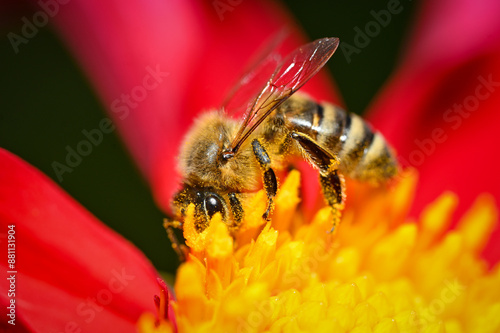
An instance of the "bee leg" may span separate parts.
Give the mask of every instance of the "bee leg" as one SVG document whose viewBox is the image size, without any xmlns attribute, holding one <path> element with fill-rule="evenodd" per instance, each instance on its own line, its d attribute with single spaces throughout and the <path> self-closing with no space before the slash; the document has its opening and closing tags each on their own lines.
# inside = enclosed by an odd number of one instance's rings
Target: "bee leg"
<svg viewBox="0 0 500 333">
<path fill-rule="evenodd" d="M 236 231 L 240 226 L 241 222 L 243 218 L 244 212 L 243 208 L 239 199 L 237 198 L 236 193 L 229 193 L 228 195 L 229 199 L 229 203 L 231 208 L 234 223 L 230 226 L 231 231 Z"/>
<path fill-rule="evenodd" d="M 312 139 L 303 133 L 292 132 L 291 137 L 296 140 L 309 156 L 312 162 L 318 167 L 320 182 L 325 199 L 328 204 L 332 209 L 334 217 L 333 226 L 331 232 L 333 232 L 340 219 L 340 212 L 344 207 L 344 184 L 343 177 L 338 174 L 339 161 L 337 157 L 331 154 Z"/>
<path fill-rule="evenodd" d="M 326 174 L 320 174 L 320 182 L 325 199 L 330 207 L 332 208 L 333 218 L 333 224 L 332 228 L 329 232 L 333 232 L 340 221 L 341 214 L 340 213 L 344 206 L 344 198 L 343 189 L 344 185 L 343 178 L 340 174 L 339 176 L 337 169 L 330 171 Z"/>
<path fill-rule="evenodd" d="M 171 243 L 172 248 L 176 253 L 178 257 L 180 262 L 184 262 L 187 258 L 188 250 L 185 245 L 180 243 L 175 234 L 173 228 L 182 229 L 182 223 L 174 220 L 170 220 L 169 218 L 165 218 L 163 226 L 166 229 L 167 235 Z"/>
<path fill-rule="evenodd" d="M 261 144 L 258 139 L 254 139 L 252 142 L 253 151 L 260 165 L 264 172 L 263 176 L 263 180 L 264 188 L 266 192 L 268 199 L 268 205 L 266 211 L 263 215 L 263 219 L 269 220 L 269 217 L 274 207 L 274 197 L 276 196 L 278 185 L 276 177 L 274 172 L 271 167 L 271 161 L 268 154 L 265 149 Z"/>
</svg>

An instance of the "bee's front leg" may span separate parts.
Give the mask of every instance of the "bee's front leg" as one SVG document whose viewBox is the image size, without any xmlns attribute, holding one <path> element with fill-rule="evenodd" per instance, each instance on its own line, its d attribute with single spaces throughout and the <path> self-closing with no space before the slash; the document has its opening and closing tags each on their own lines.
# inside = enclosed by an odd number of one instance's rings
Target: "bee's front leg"
<svg viewBox="0 0 500 333">
<path fill-rule="evenodd" d="M 252 142 L 253 151 L 260 165 L 264 172 L 263 177 L 263 183 L 268 199 L 268 206 L 265 213 L 263 215 L 263 219 L 269 220 L 269 217 L 274 207 L 274 197 L 276 196 L 278 185 L 276 177 L 274 172 L 271 166 L 271 161 L 268 154 L 265 149 L 261 144 L 258 139 L 254 139 Z"/>
<path fill-rule="evenodd" d="M 307 135 L 300 133 L 292 132 L 291 137 L 296 140 L 309 156 L 311 161 L 318 167 L 320 175 L 320 182 L 325 199 L 328 204 L 332 209 L 334 217 L 332 232 L 340 219 L 340 212 L 344 207 L 344 184 L 343 177 L 338 174 L 339 161 L 337 157 L 333 155 Z"/>
<path fill-rule="evenodd" d="M 236 193 L 232 192 L 228 194 L 229 202 L 231 209 L 233 217 L 233 222 L 229 227 L 232 232 L 234 232 L 238 230 L 241 224 L 244 215 L 244 211 L 241 203 L 239 199 L 238 198 Z"/>
<path fill-rule="evenodd" d="M 181 229 L 182 231 L 183 227 L 183 223 L 169 218 L 165 218 L 163 226 L 166 229 L 167 235 L 172 245 L 173 250 L 175 251 L 178 256 L 180 262 L 184 262 L 186 259 L 189 251 L 185 245 L 180 243 L 175 234 L 173 228 Z"/>
</svg>

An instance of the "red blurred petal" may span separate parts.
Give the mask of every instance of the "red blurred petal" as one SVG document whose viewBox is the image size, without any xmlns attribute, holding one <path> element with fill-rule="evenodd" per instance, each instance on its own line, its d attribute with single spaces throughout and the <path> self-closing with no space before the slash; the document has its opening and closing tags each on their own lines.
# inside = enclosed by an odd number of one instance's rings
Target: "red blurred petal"
<svg viewBox="0 0 500 333">
<path fill-rule="evenodd" d="M 500 1 L 446 0 L 441 2 L 427 1 L 420 14 L 417 26 L 406 56 L 400 68 L 378 99 L 371 111 L 372 121 L 396 147 L 404 165 L 411 165 L 417 168 L 421 175 L 412 214 L 417 215 L 427 203 L 433 200 L 445 190 L 451 190 L 459 194 L 461 201 L 456 217 L 460 217 L 480 193 L 488 192 L 500 199 L 500 178 L 497 172 L 498 139 L 496 133 L 500 117 L 500 21 L 498 17 Z M 497 230 L 485 255 L 491 263 L 500 259 L 500 234 Z M 450 110 L 465 103 L 464 111 L 460 114 Z M 492 80 L 493 84 L 483 84 Z"/>
<path fill-rule="evenodd" d="M 17 320 L 35 332 L 61 332 L 69 330 L 67 325 L 78 325 L 83 332 L 136 332 L 136 320 L 144 310 L 154 312 L 153 295 L 158 292 L 156 281 L 157 274 L 145 257 L 125 240 L 102 224 L 45 176 L 22 160 L 0 148 L 0 227 L 4 244 L 8 225 L 15 225 L 16 249 L 16 306 Z M 6 291 L 1 293 L 0 300 L 2 307 L 9 302 Z M 4 277 L 0 282 L 3 291 L 7 290 L 7 281 Z M 6 260 L 1 261 L 2 272 L 8 271 Z"/>
<path fill-rule="evenodd" d="M 157 280 L 160 291 L 160 296 L 156 295 L 154 296 L 155 301 L 155 305 L 157 309 L 158 313 L 158 318 L 160 321 L 165 320 L 169 321 L 173 326 L 175 332 L 177 332 L 177 325 L 173 305 L 174 299 L 172 292 L 166 282 L 159 278 Z"/>
<path fill-rule="evenodd" d="M 303 44 L 304 40 L 281 6 L 269 1 L 243 1 L 224 10 L 215 8 L 216 1 L 118 1 L 74 0 L 61 7 L 60 13 L 54 18 L 62 33 L 89 74 L 134 156 L 150 183 L 161 207 L 168 210 L 172 194 L 178 186 L 179 179 L 176 175 L 176 158 L 181 140 L 196 115 L 201 111 L 220 105 L 231 85 L 235 83 L 246 63 L 266 40 L 284 27 L 291 27 L 293 40 L 289 48 Z M 119 101 L 122 94 L 138 93 L 148 72 L 147 66 L 169 73 L 157 87 L 147 92 L 147 96 L 127 112 L 124 102 Z M 304 87 L 303 91 L 313 94 L 316 98 L 333 100 L 332 85 L 321 73 Z"/>
</svg>

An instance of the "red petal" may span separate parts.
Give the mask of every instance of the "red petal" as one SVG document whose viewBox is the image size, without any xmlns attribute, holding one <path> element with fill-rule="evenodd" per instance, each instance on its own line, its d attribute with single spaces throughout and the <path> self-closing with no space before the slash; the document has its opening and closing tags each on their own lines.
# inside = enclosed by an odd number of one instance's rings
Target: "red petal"
<svg viewBox="0 0 500 333">
<path fill-rule="evenodd" d="M 496 133 L 500 117 L 500 23 L 499 17 L 500 1 L 446 0 L 441 2 L 428 1 L 422 9 L 417 27 L 405 59 L 400 68 L 378 99 L 371 111 L 373 124 L 384 133 L 397 149 L 401 157 L 403 165 L 417 167 L 421 176 L 412 213 L 417 216 L 421 209 L 445 190 L 451 190 L 459 194 L 462 202 L 456 216 L 460 216 L 481 192 L 489 192 L 500 198 L 500 181 L 496 164 L 498 147 Z M 490 261 L 500 259 L 500 247 L 497 242 L 496 248 L 490 247 L 486 254 Z M 455 112 L 456 105 L 463 105 L 463 112 Z M 495 239 L 500 239 L 497 232 Z"/>
<path fill-rule="evenodd" d="M 179 180 L 176 176 L 176 158 L 183 135 L 199 112 L 220 105 L 231 85 L 235 83 L 246 63 L 263 42 L 284 27 L 291 27 L 294 47 L 303 44 L 303 39 L 283 9 L 274 3 L 266 1 L 243 1 L 236 5 L 219 6 L 228 2 L 216 1 L 118 1 L 74 0 L 62 7 L 59 14 L 54 18 L 64 36 L 89 74 L 136 160 L 147 177 L 161 206 L 168 210 L 171 197 L 178 185 Z M 319 99 L 332 98 L 332 84 L 321 73 L 303 88 Z M 144 91 L 144 80 L 151 80 L 148 67 L 168 73 L 154 89 Z M 143 100 L 137 99 L 132 108 L 121 101 L 121 95 L 139 94 L 140 90 L 147 93 Z"/>
<path fill-rule="evenodd" d="M 157 274 L 145 257 L 125 240 L 102 224 L 40 172 L 7 151 L 0 149 L 0 225 L 4 238 L 10 224 L 15 226 L 16 272 L 16 282 L 15 299 L 17 319 L 35 332 L 61 332 L 69 330 L 68 326 L 76 325 L 84 332 L 135 332 L 136 322 L 141 313 L 145 311 L 154 312 L 153 295 L 158 292 L 156 281 Z M 7 294 L 8 281 L 4 278 L 0 282 L 3 291 L 0 297 L 2 307 L 10 301 Z M 2 260 L 1 267 L 3 272 L 13 270 L 7 266 L 6 260 Z"/>
</svg>

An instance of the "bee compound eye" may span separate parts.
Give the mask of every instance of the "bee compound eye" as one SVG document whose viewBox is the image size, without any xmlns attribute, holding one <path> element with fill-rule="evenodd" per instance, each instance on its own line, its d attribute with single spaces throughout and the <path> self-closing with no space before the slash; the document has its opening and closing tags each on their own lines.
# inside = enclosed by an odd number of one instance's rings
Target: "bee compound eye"
<svg viewBox="0 0 500 333">
<path fill-rule="evenodd" d="M 223 205 L 221 201 L 217 196 L 213 195 L 208 195 L 205 199 L 205 208 L 207 213 L 210 218 L 218 212 L 223 212 Z"/>
</svg>

